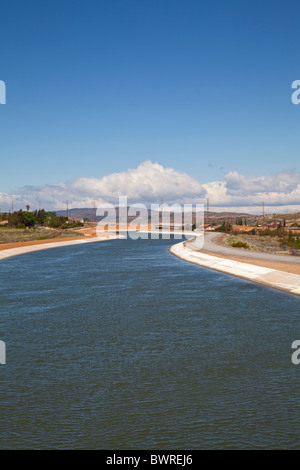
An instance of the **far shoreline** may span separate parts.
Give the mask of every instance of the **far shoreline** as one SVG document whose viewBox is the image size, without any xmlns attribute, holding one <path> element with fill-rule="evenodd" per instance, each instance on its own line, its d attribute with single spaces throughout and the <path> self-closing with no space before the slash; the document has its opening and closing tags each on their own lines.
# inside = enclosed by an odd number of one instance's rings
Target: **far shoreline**
<svg viewBox="0 0 300 470">
<path fill-rule="evenodd" d="M 25 242 L 21 242 L 11 243 L 9 248 L 0 249 L 0 261 L 11 257 L 37 251 L 67 246 L 77 245 L 90 243 L 95 242 L 100 242 L 118 239 L 122 238 L 122 236 L 114 235 L 110 234 L 110 235 L 102 237 L 89 237 L 81 238 L 63 239 L 41 240 Z"/>
</svg>

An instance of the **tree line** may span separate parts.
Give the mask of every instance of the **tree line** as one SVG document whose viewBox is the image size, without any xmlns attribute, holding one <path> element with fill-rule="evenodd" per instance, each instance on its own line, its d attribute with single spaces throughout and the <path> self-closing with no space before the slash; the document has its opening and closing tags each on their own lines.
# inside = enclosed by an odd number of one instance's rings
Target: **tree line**
<svg viewBox="0 0 300 470">
<path fill-rule="evenodd" d="M 32 211 L 29 210 L 31 206 L 26 206 L 26 212 L 21 209 L 12 213 L 4 212 L 0 214 L 0 220 L 8 220 L 8 226 L 11 227 L 23 229 L 26 228 L 32 228 L 36 226 L 45 227 L 65 229 L 74 227 L 83 226 L 82 222 L 76 221 L 69 221 L 67 217 L 61 216 L 57 216 L 56 212 L 50 211 L 46 211 L 43 209 Z"/>
</svg>

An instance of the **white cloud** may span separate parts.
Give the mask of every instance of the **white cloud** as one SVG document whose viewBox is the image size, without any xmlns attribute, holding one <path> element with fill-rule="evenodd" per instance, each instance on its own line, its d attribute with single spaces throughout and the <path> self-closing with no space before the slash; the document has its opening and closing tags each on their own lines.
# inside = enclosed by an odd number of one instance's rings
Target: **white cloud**
<svg viewBox="0 0 300 470">
<path fill-rule="evenodd" d="M 273 208 L 282 209 L 286 206 L 289 206 L 289 210 L 300 210 L 300 173 L 293 171 L 283 171 L 273 175 L 260 176 L 254 177 L 247 177 L 235 171 L 233 171 L 226 174 L 223 181 L 207 183 L 203 185 L 210 200 L 211 205 L 223 207 L 248 207 L 256 208 L 261 207 L 263 201 L 267 209 L 274 213 Z"/>
<path fill-rule="evenodd" d="M 235 195 L 246 196 L 264 193 L 282 193 L 287 194 L 292 192 L 299 186 L 300 180 L 300 174 L 294 170 L 289 171 L 283 171 L 273 175 L 250 177 L 247 178 L 236 171 L 232 171 L 226 174 L 224 178 L 228 194 Z"/>
<path fill-rule="evenodd" d="M 78 178 L 71 182 L 55 184 L 49 184 L 42 186 L 26 186 L 13 195 L 1 194 L 1 207 L 11 207 L 11 202 L 14 198 L 15 209 L 28 204 L 32 207 L 38 207 L 40 201 L 41 207 L 57 210 L 66 208 L 66 201 L 70 202 L 68 207 L 92 207 L 95 202 L 99 204 L 105 202 L 118 203 L 118 196 L 127 196 L 129 203 L 137 202 L 148 203 L 160 203 L 162 198 L 166 204 L 176 202 L 182 203 L 195 201 L 205 196 L 205 192 L 201 184 L 186 173 L 176 171 L 172 168 L 166 168 L 159 164 L 145 161 L 136 168 L 119 173 L 113 173 L 98 179 L 82 177 Z"/>
<path fill-rule="evenodd" d="M 264 201 L 266 213 L 300 211 L 300 174 L 296 171 L 283 171 L 276 174 L 263 176 L 247 177 L 235 171 L 231 171 L 225 175 L 223 181 L 217 181 L 206 183 L 201 183 L 186 173 L 177 171 L 172 168 L 166 168 L 159 164 L 145 161 L 136 168 L 118 173 L 113 173 L 101 178 L 92 178 L 80 177 L 70 182 L 24 187 L 14 194 L 0 193 L 0 206 L 2 210 L 10 208 L 13 199 L 15 209 L 24 208 L 27 203 L 34 209 L 40 205 L 48 210 L 66 209 L 66 202 L 69 201 L 69 207 L 92 207 L 95 202 L 99 204 L 105 202 L 118 203 L 118 196 L 127 196 L 129 203 L 138 202 L 149 204 L 158 203 L 163 199 L 165 203 L 205 203 L 208 196 L 211 210 L 224 211 L 230 210 L 256 213 L 260 213 L 262 204 Z"/>
</svg>

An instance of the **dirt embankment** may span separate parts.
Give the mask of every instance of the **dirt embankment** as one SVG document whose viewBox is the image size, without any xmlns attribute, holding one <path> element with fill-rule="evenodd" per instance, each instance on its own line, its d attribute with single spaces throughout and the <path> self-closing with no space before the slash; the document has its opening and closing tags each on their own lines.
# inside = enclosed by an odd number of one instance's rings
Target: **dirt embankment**
<svg viewBox="0 0 300 470">
<path fill-rule="evenodd" d="M 234 247 L 240 243 L 242 244 L 246 244 L 247 249 L 251 251 L 263 253 L 267 253 L 285 255 L 289 255 L 289 252 L 283 248 L 281 240 L 277 237 L 255 235 L 243 234 L 221 234 L 214 239 L 214 243 L 221 245 L 227 246 Z"/>
<path fill-rule="evenodd" d="M 262 237 L 258 236 L 246 235 L 238 235 L 239 239 L 248 242 L 248 238 L 250 237 L 250 241 L 251 251 L 254 251 L 253 257 L 243 257 L 239 249 L 237 255 L 230 255 L 230 259 L 241 262 L 269 268 L 300 275 L 300 264 L 296 263 L 294 264 L 290 262 L 285 263 L 284 261 L 274 261 L 255 258 L 255 252 L 260 252 L 276 254 L 283 254 L 283 252 L 278 250 L 278 244 L 268 245 L 269 239 L 262 240 Z M 227 234 L 221 234 L 213 239 L 213 243 L 223 246 L 232 246 L 230 243 L 230 239 L 231 235 Z M 227 257 L 211 250 L 202 249 L 201 252 L 223 259 Z M 286 256 L 290 257 L 289 253 L 284 252 Z M 271 238 L 270 236 L 265 238 Z"/>
<path fill-rule="evenodd" d="M 42 228 L 40 229 L 14 229 L 5 227 L 0 229 L 0 251 L 12 248 L 24 247 L 28 246 L 65 241 L 72 241 L 79 239 L 94 238 L 98 236 L 108 236 L 109 231 L 97 232 L 97 223 L 89 223 L 88 225 L 79 228 L 67 230 L 47 229 Z M 131 229 L 130 225 L 124 225 L 120 226 L 118 225 L 114 228 L 118 231 L 126 231 L 127 229 Z M 151 228 L 150 226 L 146 225 L 137 227 L 141 230 L 145 230 Z"/>
<path fill-rule="evenodd" d="M 0 231 L 0 250 L 4 250 L 12 248 L 22 247 L 56 242 L 69 241 L 79 239 L 83 239 L 87 237 L 96 237 L 96 226 L 89 226 L 78 229 L 67 230 L 49 229 L 39 228 L 41 229 L 23 229 L 1 228 Z"/>
</svg>

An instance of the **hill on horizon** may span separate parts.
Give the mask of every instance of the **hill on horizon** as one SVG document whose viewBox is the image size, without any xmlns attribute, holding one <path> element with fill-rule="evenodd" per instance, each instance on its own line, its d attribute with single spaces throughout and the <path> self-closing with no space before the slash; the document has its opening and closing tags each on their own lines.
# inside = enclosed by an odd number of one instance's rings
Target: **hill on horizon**
<svg viewBox="0 0 300 470">
<path fill-rule="evenodd" d="M 98 221 L 103 218 L 100 216 L 96 216 L 97 209 L 93 208 L 73 208 L 68 210 L 64 210 L 56 211 L 56 215 L 66 217 L 67 215 L 71 218 L 77 218 L 88 219 L 91 221 Z M 252 218 L 258 217 L 258 216 L 251 214 L 243 212 L 230 212 L 226 211 L 222 212 L 209 211 L 208 215 L 211 218 L 217 219 L 245 217 Z M 119 212 L 119 208 L 120 207 L 116 206 L 117 219 Z M 150 211 L 152 210 L 148 209 L 148 217 L 150 217 Z M 206 211 L 204 211 L 206 217 Z"/>
</svg>

